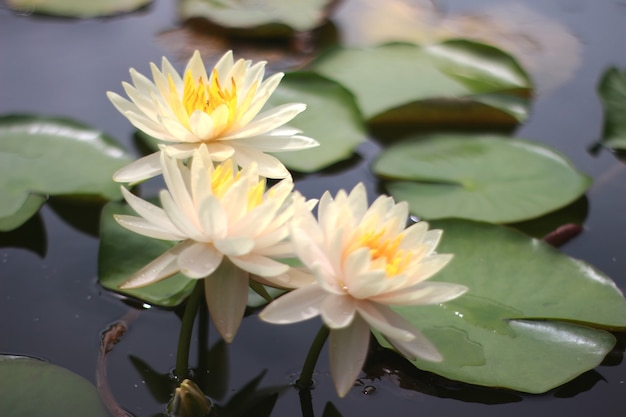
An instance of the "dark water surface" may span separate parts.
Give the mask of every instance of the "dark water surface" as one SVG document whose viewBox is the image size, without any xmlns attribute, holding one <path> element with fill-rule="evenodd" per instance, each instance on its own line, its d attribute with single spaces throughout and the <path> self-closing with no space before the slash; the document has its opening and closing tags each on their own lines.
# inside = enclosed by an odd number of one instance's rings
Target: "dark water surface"
<svg viewBox="0 0 626 417">
<path fill-rule="evenodd" d="M 0 7 L 0 114 L 19 112 L 71 117 L 101 129 L 132 149 L 133 128 L 113 107 L 105 96 L 106 90 L 122 91 L 120 83 L 129 80 L 128 67 L 147 73 L 149 63 L 167 55 L 181 67 L 174 50 L 158 41 L 157 35 L 178 25 L 173 2 L 158 1 L 143 11 L 110 19 L 76 20 L 20 15 Z M 31 250 L 13 244 L 0 248 L 0 352 L 37 356 L 69 369 L 93 381 L 101 332 L 133 308 L 97 285 L 97 262 L 98 240 L 94 235 L 99 213 L 89 206 L 74 208 L 56 200 L 43 208 L 39 218 L 29 223 L 35 232 L 26 239 Z M 543 141 L 569 156 L 578 168 L 596 178 L 588 194 L 589 212 L 583 233 L 562 248 L 567 254 L 585 260 L 613 278 L 621 289 L 626 290 L 626 172 L 622 163 L 605 151 L 594 157 L 586 150 L 601 134 L 602 112 L 595 88 L 602 73 L 610 66 L 626 67 L 626 1 L 528 0 L 523 3 L 567 28 L 580 49 L 572 76 L 537 71 L 538 79 L 549 80 L 534 102 L 531 119 L 517 130 L 516 136 Z M 326 402 L 332 401 L 344 417 L 389 415 L 398 416 L 586 416 L 605 417 L 626 415 L 626 366 L 621 361 L 625 337 L 621 336 L 621 345 L 603 365 L 559 389 L 542 395 L 527 395 L 503 390 L 469 387 L 418 373 L 395 372 L 398 360 L 382 357 L 385 369 L 373 366 L 369 373 L 387 375 L 362 381 L 376 390 L 365 395 L 360 387 L 353 389 L 345 399 L 338 399 L 332 388 L 325 351 L 318 364 L 318 386 L 312 391 L 314 414 L 320 417 Z M 143 369 L 152 368 L 155 374 L 166 374 L 174 367 L 180 319 L 173 312 L 154 309 L 142 311 L 128 332 L 108 357 L 108 373 L 113 392 L 122 407 L 139 417 L 159 415 L 164 409 L 161 397 L 148 389 L 149 373 L 139 373 L 133 362 Z M 261 387 L 284 386 L 292 381 L 320 324 L 316 320 L 286 327 L 265 325 L 254 316 L 246 318 L 234 343 L 228 347 L 229 374 L 219 402 L 224 403 L 235 392 L 264 371 Z M 367 166 L 379 147 L 369 142 L 359 149 L 360 156 L 349 167 L 309 176 L 298 181 L 297 188 L 309 197 L 318 197 L 324 189 L 349 188 L 363 180 L 373 194 L 378 186 Z M 287 388 L 277 402 L 273 416 L 292 417 L 302 415 L 297 390 Z M 490 10 L 502 1 L 443 1 L 449 14 Z M 192 342 L 192 367 L 198 363 L 198 339 Z M 544 54 L 572 59 L 557 47 Z M 347 18 L 340 10 L 338 26 Z M 211 346 L 216 340 L 216 331 L 212 331 Z"/>
</svg>

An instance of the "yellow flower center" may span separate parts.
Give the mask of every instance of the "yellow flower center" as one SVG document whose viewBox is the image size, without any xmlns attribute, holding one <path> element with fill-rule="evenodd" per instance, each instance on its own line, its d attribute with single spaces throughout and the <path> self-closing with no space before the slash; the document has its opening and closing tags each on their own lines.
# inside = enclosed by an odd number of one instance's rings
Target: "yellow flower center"
<svg viewBox="0 0 626 417">
<path fill-rule="evenodd" d="M 169 103 L 179 121 L 188 128 L 190 116 L 196 111 L 201 111 L 211 116 L 219 107 L 221 112 L 227 112 L 213 118 L 214 126 L 213 137 L 226 131 L 237 122 L 249 107 L 256 92 L 257 84 L 256 80 L 248 90 L 243 100 L 239 101 L 237 85 L 235 79 L 231 77 L 229 86 L 224 87 L 220 84 L 217 70 L 214 68 L 210 82 L 200 77 L 194 81 L 191 71 L 187 71 L 184 76 L 183 93 L 181 99 L 171 76 L 169 78 L 170 94 Z"/>
<path fill-rule="evenodd" d="M 372 267 L 376 269 L 381 268 L 385 269 L 387 277 L 392 277 L 399 274 L 405 270 L 411 259 L 411 253 L 399 248 L 403 237 L 399 235 L 393 238 L 384 238 L 386 230 L 377 231 L 368 231 L 358 237 L 350 247 L 346 254 L 347 254 L 359 248 L 365 247 L 369 248 Z"/>
<path fill-rule="evenodd" d="M 211 177 L 211 184 L 212 194 L 221 199 L 234 183 L 240 179 L 241 175 L 241 171 L 234 173 L 235 168 L 233 163 L 230 159 L 216 166 Z M 265 180 L 261 180 L 249 188 L 247 195 L 247 211 L 250 211 L 262 203 L 265 191 Z"/>
</svg>

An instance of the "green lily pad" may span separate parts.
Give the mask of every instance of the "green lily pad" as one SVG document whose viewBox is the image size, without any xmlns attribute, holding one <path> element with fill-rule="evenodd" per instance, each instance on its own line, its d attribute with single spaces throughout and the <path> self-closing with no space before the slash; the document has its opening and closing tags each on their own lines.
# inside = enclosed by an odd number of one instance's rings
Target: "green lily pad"
<svg viewBox="0 0 626 417">
<path fill-rule="evenodd" d="M 3 393 L 0 397 L 0 415 L 15 417 L 82 417 L 86 416 L 95 417 L 106 417 L 110 416 L 101 402 L 95 387 L 88 381 L 82 377 L 64 368 L 36 359 L 22 356 L 0 355 L 0 379 Z"/>
<path fill-rule="evenodd" d="M 531 85 L 527 76 L 511 56 L 496 48 L 471 41 L 454 40 L 435 45 L 421 47 L 413 44 L 397 43 L 368 48 L 337 48 L 322 56 L 311 65 L 313 71 L 339 82 L 352 91 L 365 118 L 372 122 L 436 123 L 471 122 L 479 118 L 483 123 L 495 118 L 501 123 L 502 115 L 507 116 L 511 124 L 526 119 L 528 114 L 528 97 L 531 93 Z"/>
<path fill-rule="evenodd" d="M 284 27 L 290 28 L 294 30 L 303 32 L 311 30 L 321 25 L 324 21 L 330 0 L 297 0 L 291 1 L 271 0 L 239 1 L 227 0 L 223 1 L 205 0 L 182 0 L 179 7 L 181 17 L 185 19 L 194 18 L 205 18 L 213 23 L 226 28 L 243 29 L 263 29 L 255 33 L 268 35 L 285 34 Z"/>
<path fill-rule="evenodd" d="M 605 330 L 626 330 L 626 300 L 613 281 L 589 265 L 566 256 L 550 246 L 506 227 L 462 220 L 433 221 L 430 227 L 444 229 L 444 234 L 437 252 L 454 254 L 454 259 L 433 280 L 464 284 L 470 289 L 465 295 L 442 305 L 394 308 L 428 336 L 445 357 L 441 363 L 416 360 L 414 366 L 457 380 L 479 385 L 503 387 L 531 393 L 541 393 L 560 385 L 597 366 L 615 344 L 615 337 Z"/>
<path fill-rule="evenodd" d="M 68 195 L 93 197 L 103 199 L 119 199 L 121 195 L 118 186 L 110 179 L 116 170 L 129 163 L 131 159 L 113 140 L 101 132 L 71 120 L 27 115 L 11 115 L 0 117 L 0 230 L 9 230 L 19 226 L 34 214 L 45 201 L 45 195 Z"/>
<path fill-rule="evenodd" d="M 579 198 L 592 183 L 589 177 L 577 171 L 565 157 L 544 145 L 529 141 L 492 135 L 430 135 L 412 137 L 389 147 L 373 165 L 374 173 L 390 181 L 384 185 L 395 199 L 408 201 L 412 213 L 426 219 L 453 217 L 499 223 L 516 222 L 537 217 L 565 206 Z"/>
<path fill-rule="evenodd" d="M 284 152 L 273 154 L 278 158 L 289 168 L 297 171 L 309 173 L 317 171 L 352 156 L 354 149 L 365 140 L 366 131 L 352 95 L 340 85 L 315 74 L 307 73 L 291 73 L 286 75 L 277 89 L 271 97 L 269 103 L 272 107 L 292 102 L 299 102 L 307 104 L 307 109 L 290 122 L 288 125 L 302 130 L 304 135 L 314 138 L 319 142 L 320 146 L 302 151 Z"/>
<path fill-rule="evenodd" d="M 609 148 L 614 149 L 626 150 L 626 70 L 622 71 L 615 68 L 611 68 L 605 72 L 599 86 L 599 93 L 604 108 L 605 116 L 602 143 Z"/>
<path fill-rule="evenodd" d="M 8 6 L 18 11 L 29 12 L 58 16 L 84 18 L 98 17 L 115 15 L 133 11 L 150 3 L 152 0 L 108 0 L 104 1 L 96 0 L 89 1 L 79 0 L 7 0 Z"/>
<path fill-rule="evenodd" d="M 99 282 L 106 289 L 134 297 L 153 305 L 165 307 L 174 307 L 183 302 L 191 293 L 196 281 L 188 278 L 181 274 L 177 274 L 167 279 L 146 287 L 134 289 L 120 289 L 119 286 L 123 283 L 135 272 L 174 246 L 174 242 L 160 240 L 147 237 L 137 234 L 122 227 L 113 219 L 113 214 L 124 214 L 137 215 L 132 209 L 123 203 L 111 202 L 104 207 L 102 213 L 100 231 L 101 236 L 98 263 Z"/>
<path fill-rule="evenodd" d="M 13 213 L 2 217 L 0 217 L 0 231 L 9 231 L 15 229 L 23 224 L 34 215 L 36 214 L 41 207 L 46 201 L 46 196 L 31 194 L 26 194 L 23 204 L 13 211 Z M 15 201 L 19 201 L 16 197 Z"/>
</svg>

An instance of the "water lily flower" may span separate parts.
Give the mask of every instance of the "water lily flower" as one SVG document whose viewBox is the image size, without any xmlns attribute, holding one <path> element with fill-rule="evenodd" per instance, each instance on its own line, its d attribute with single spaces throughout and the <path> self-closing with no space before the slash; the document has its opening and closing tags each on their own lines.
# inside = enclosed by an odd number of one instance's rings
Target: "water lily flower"
<svg viewBox="0 0 626 417">
<path fill-rule="evenodd" d="M 381 196 L 368 208 L 365 187 L 360 183 L 349 194 L 341 189 L 333 199 L 327 191 L 318 204 L 318 222 L 305 206 L 302 198 L 294 200 L 295 212 L 291 230 L 291 237 L 297 254 L 305 266 L 309 268 L 316 279 L 314 283 L 300 287 L 271 302 L 259 315 L 262 320 L 273 323 L 293 323 L 320 315 L 324 323 L 330 330 L 329 341 L 330 369 L 338 394 L 343 397 L 352 386 L 362 367 L 367 353 L 371 328 L 377 330 L 401 353 L 409 359 L 421 358 L 432 361 L 442 361 L 441 356 L 434 345 L 418 330 L 389 306 L 398 305 L 415 305 L 437 304 L 456 298 L 468 290 L 465 286 L 452 283 L 426 281 L 445 266 L 453 256 L 448 254 L 437 254 L 435 250 L 442 234 L 441 230 L 429 230 L 426 222 L 418 222 L 405 229 L 409 209 L 405 202 L 395 203 L 391 197 Z"/>
<path fill-rule="evenodd" d="M 249 279 L 258 276 L 260 281 L 282 287 L 298 286 L 303 282 L 310 282 L 306 275 L 291 271 L 290 267 L 275 259 L 293 256 L 292 245 L 288 239 L 288 224 L 294 212 L 290 202 L 293 185 L 291 179 L 284 179 L 268 190 L 264 178 L 259 177 L 257 166 L 254 162 L 239 171 L 230 159 L 215 167 L 206 145 L 201 145 L 187 164 L 169 155 L 168 149 L 164 149 L 160 155 L 167 190 L 162 190 L 160 194 L 161 208 L 138 197 L 122 186 L 124 198 L 140 217 L 127 215 L 115 215 L 117 222 L 125 228 L 145 236 L 178 242 L 175 246 L 132 275 L 120 288 L 126 289 L 142 287 L 163 280 L 180 271 L 189 278 L 200 279 L 205 278 L 205 296 L 213 321 L 223 338 L 229 342 L 233 339 L 242 319 L 247 301 Z"/>
<path fill-rule="evenodd" d="M 266 62 L 255 63 L 242 59 L 234 61 L 232 51 L 226 52 L 208 75 L 199 52 L 195 51 L 188 63 L 183 75 L 179 74 L 164 56 L 161 69 L 151 62 L 153 82 L 132 68 L 130 72 L 133 84 L 122 83 L 130 101 L 113 92 L 106 93 L 117 109 L 128 118 L 133 125 L 144 132 L 168 144 L 170 154 L 179 159 L 187 159 L 201 143 L 206 146 L 213 160 L 220 162 L 232 157 L 239 166 L 245 167 L 256 161 L 260 175 L 269 178 L 286 178 L 291 175 L 279 160 L 264 152 L 277 152 L 304 149 L 320 145 L 314 139 L 300 135 L 300 130 L 283 126 L 306 108 L 304 104 L 293 102 L 260 112 L 277 87 L 284 74 L 279 72 L 263 80 Z M 158 152 L 137 160 L 114 174 L 114 180 L 120 182 L 137 182 L 159 174 L 161 170 Z"/>
</svg>

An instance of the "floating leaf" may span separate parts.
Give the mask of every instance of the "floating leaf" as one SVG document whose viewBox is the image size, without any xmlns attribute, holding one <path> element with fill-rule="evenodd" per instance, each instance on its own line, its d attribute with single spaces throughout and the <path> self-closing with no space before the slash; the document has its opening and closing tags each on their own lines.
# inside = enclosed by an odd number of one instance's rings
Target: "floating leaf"
<svg viewBox="0 0 626 417">
<path fill-rule="evenodd" d="M 556 387 L 597 366 L 614 345 L 615 338 L 603 329 L 626 330 L 626 301 L 617 287 L 610 279 L 583 262 L 568 257 L 548 245 L 506 227 L 462 220 L 432 222 L 431 227 L 443 229 L 445 233 L 437 252 L 454 254 L 454 260 L 436 276 L 433 280 L 460 283 L 469 286 L 468 294 L 442 305 L 393 308 L 419 328 L 440 348 L 445 360 L 439 363 L 418 360 L 414 362 L 418 368 L 431 371 L 449 378 L 479 385 L 505 387 L 525 392 L 540 393 Z M 477 347 L 482 348 L 482 363 L 476 352 Z M 450 334 L 456 334 L 454 345 L 450 345 Z M 468 359 L 466 351 L 475 352 Z"/>
<path fill-rule="evenodd" d="M 7 0 L 8 6 L 18 11 L 68 17 L 87 18 L 115 15 L 132 11 L 149 4 L 152 0 L 92 0 L 88 1 L 80 0 Z"/>
<path fill-rule="evenodd" d="M 240 1 L 182 0 L 180 6 L 180 15 L 186 19 L 197 17 L 205 18 L 222 27 L 238 29 L 257 29 L 256 34 L 273 35 L 287 34 L 285 30 L 287 28 L 302 32 L 311 30 L 321 25 L 324 21 L 327 8 L 331 0 L 296 0 L 292 1 L 270 0 Z"/>
<path fill-rule="evenodd" d="M 173 307 L 184 301 L 192 291 L 196 281 L 179 274 L 154 284 L 142 288 L 132 289 L 118 289 L 119 285 L 123 283 L 134 273 L 162 254 L 173 246 L 174 242 L 164 241 L 143 236 L 128 230 L 119 225 L 113 218 L 113 214 L 124 214 L 137 215 L 134 211 L 124 204 L 112 202 L 106 205 L 102 212 L 100 232 L 101 239 L 99 253 L 98 268 L 99 282 L 104 288 L 140 299 L 150 304 L 167 307 Z"/>
<path fill-rule="evenodd" d="M 416 136 L 390 146 L 372 166 L 376 174 L 390 180 L 385 186 L 396 199 L 408 201 L 412 213 L 427 219 L 454 217 L 500 223 L 513 222 L 534 218 L 563 207 L 579 198 L 591 184 L 590 178 L 576 170 L 565 157 L 544 145 L 524 140 L 490 135 L 431 135 L 427 136 Z"/>
<path fill-rule="evenodd" d="M 109 417 L 108 413 L 100 401 L 98 394 L 94 386 L 84 378 L 58 366 L 36 359 L 22 356 L 0 355 L 0 379 L 3 393 L 0 397 L 0 415 L 15 417 Z"/>
<path fill-rule="evenodd" d="M 20 226 L 37 213 L 40 208 L 46 201 L 46 197 L 41 195 L 25 194 L 23 204 L 17 208 L 11 207 L 8 211 L 13 212 L 0 218 L 0 231 L 10 231 Z M 7 196 L 7 203 L 13 199 L 9 196 Z M 14 201 L 19 201 L 17 196 Z M 2 206 L 0 202 L 0 207 Z"/>
<path fill-rule="evenodd" d="M 477 117 L 486 121 L 508 115 L 510 125 L 527 117 L 527 99 L 531 90 L 530 83 L 526 75 L 513 58 L 496 48 L 475 42 L 458 40 L 422 47 L 410 44 L 389 44 L 371 48 L 338 48 L 324 55 L 312 64 L 312 70 L 344 85 L 355 95 L 358 105 L 366 118 L 375 122 L 385 121 L 419 123 L 450 123 L 449 114 L 468 122 Z M 437 112 L 422 111 L 437 103 Z M 471 118 L 463 114 L 470 110 L 474 113 Z"/>
<path fill-rule="evenodd" d="M 78 195 L 109 199 L 120 199 L 119 187 L 110 179 L 114 172 L 131 161 L 130 157 L 111 139 L 101 132 L 71 120 L 34 116 L 13 115 L 0 117 L 0 230 L 7 230 L 17 227 L 35 213 L 45 200 L 45 195 Z"/>
<path fill-rule="evenodd" d="M 615 68 L 611 68 L 605 72 L 599 86 L 599 93 L 603 104 L 605 115 L 602 143 L 609 148 L 615 149 L 626 150 L 626 71 L 621 71 Z"/>
<path fill-rule="evenodd" d="M 351 156 L 356 146 L 365 140 L 365 129 L 351 94 L 338 84 L 315 74 L 305 73 L 292 73 L 286 75 L 277 89 L 269 100 L 269 105 L 274 106 L 294 102 L 301 102 L 307 104 L 307 109 L 288 124 L 302 130 L 304 135 L 315 138 L 321 146 L 301 151 L 276 153 L 275 155 L 288 167 L 297 171 L 310 173 L 322 169 Z"/>
</svg>

